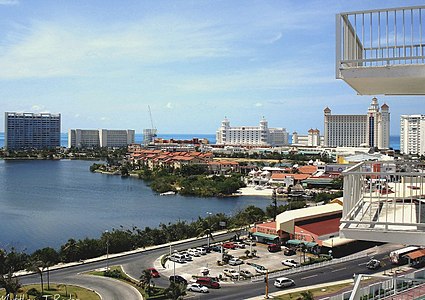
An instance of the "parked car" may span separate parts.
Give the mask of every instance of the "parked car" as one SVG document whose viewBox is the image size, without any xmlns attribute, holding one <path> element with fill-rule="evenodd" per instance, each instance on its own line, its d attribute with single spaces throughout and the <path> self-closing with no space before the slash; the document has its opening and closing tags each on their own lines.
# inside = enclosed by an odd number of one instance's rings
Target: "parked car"
<svg viewBox="0 0 425 300">
<path fill-rule="evenodd" d="M 256 246 L 256 241 L 251 239 L 246 239 L 242 241 L 244 242 L 242 243 L 246 243 L 244 244 L 248 245 Z"/>
<path fill-rule="evenodd" d="M 226 249 L 236 249 L 236 245 L 232 242 L 225 242 L 227 243 L 223 243 L 222 247 Z"/>
<path fill-rule="evenodd" d="M 154 268 L 148 268 L 148 270 L 149 270 L 152 277 L 155 278 L 159 278 L 160 276 L 159 272 Z"/>
<path fill-rule="evenodd" d="M 190 248 L 192 249 L 188 249 L 187 251 L 189 255 L 190 254 L 192 256 L 200 257 L 201 256 L 200 252 L 196 249 Z"/>
<path fill-rule="evenodd" d="M 244 263 L 241 259 L 237 258 L 233 257 L 235 258 L 231 258 L 228 262 L 228 264 L 233 266 L 242 264 Z"/>
<path fill-rule="evenodd" d="M 181 276 L 177 275 L 173 276 L 173 275 L 169 277 L 169 281 L 171 282 L 175 282 L 175 283 L 187 285 L 188 283 L 186 279 Z"/>
<path fill-rule="evenodd" d="M 258 266 L 254 266 L 256 267 L 254 268 L 257 273 L 261 274 L 265 274 L 267 273 L 267 269 L 263 266 L 257 265 Z"/>
<path fill-rule="evenodd" d="M 291 256 L 296 254 L 296 251 L 295 250 L 291 248 L 288 248 L 284 250 L 284 255 L 287 256 Z"/>
<path fill-rule="evenodd" d="M 281 246 L 277 244 L 272 244 L 268 245 L 268 251 L 271 252 L 276 252 L 281 251 Z"/>
<path fill-rule="evenodd" d="M 197 283 L 192 283 L 187 286 L 187 290 L 190 291 L 204 293 L 208 293 L 209 291 L 207 287 Z"/>
<path fill-rule="evenodd" d="M 294 280 L 284 277 L 280 277 L 276 279 L 275 278 L 274 285 L 275 287 L 280 288 L 287 287 L 295 285 L 295 284 Z"/>
<path fill-rule="evenodd" d="M 249 270 L 240 270 L 240 275 L 244 277 L 245 278 L 250 278 L 254 276 Z"/>
<path fill-rule="evenodd" d="M 170 256 L 170 261 L 176 262 L 179 263 L 185 263 L 186 261 L 186 257 L 184 255 L 177 253 L 175 253 Z"/>
<path fill-rule="evenodd" d="M 240 242 L 234 242 L 235 246 L 238 248 L 245 249 L 246 245 L 244 243 Z"/>
<path fill-rule="evenodd" d="M 209 277 L 199 277 L 196 281 L 196 283 L 200 284 L 209 288 L 213 288 L 216 289 L 220 288 L 220 285 L 217 278 Z"/>
<path fill-rule="evenodd" d="M 293 267 L 298 267 L 301 265 L 293 259 L 286 259 L 282 261 L 282 264 L 286 266 Z"/>
<path fill-rule="evenodd" d="M 179 254 L 183 256 L 186 262 L 187 261 L 191 261 L 193 260 L 191 255 L 189 253 L 185 252 L 180 252 Z"/>
<path fill-rule="evenodd" d="M 224 269 L 223 272 L 226 276 L 233 278 L 231 279 L 236 279 L 240 276 L 239 272 L 235 271 L 237 270 L 231 269 Z"/>
<path fill-rule="evenodd" d="M 202 247 L 199 247 L 195 249 L 202 255 L 206 255 L 207 253 L 206 249 Z"/>
<path fill-rule="evenodd" d="M 221 252 L 221 247 L 222 249 L 221 245 L 213 245 L 212 247 L 211 245 L 211 250 L 215 252 Z"/>
<path fill-rule="evenodd" d="M 381 262 L 379 260 L 375 259 L 371 259 L 366 265 L 367 268 L 373 270 L 377 269 L 381 266 Z"/>
</svg>

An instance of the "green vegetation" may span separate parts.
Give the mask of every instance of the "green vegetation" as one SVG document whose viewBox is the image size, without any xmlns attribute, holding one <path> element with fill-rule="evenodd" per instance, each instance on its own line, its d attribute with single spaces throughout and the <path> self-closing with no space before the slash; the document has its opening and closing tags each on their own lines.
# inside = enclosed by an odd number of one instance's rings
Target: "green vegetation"
<svg viewBox="0 0 425 300">
<path fill-rule="evenodd" d="M 40 285 L 28 285 L 21 288 L 14 293 L 12 293 L 14 297 L 10 297 L 10 299 L 28 299 L 47 299 L 47 295 L 50 295 L 49 299 L 67 300 L 72 299 L 96 300 L 100 300 L 99 295 L 92 291 L 76 286 L 72 285 L 58 284 L 52 284 L 50 289 L 45 290 L 42 294 Z M 4 290 L 0 290 L 0 297 L 8 295 Z M 42 295 L 46 295 L 44 298 Z"/>
<path fill-rule="evenodd" d="M 347 288 L 352 287 L 352 283 L 345 283 L 343 284 L 332 285 L 325 287 L 327 288 L 320 288 L 312 289 L 304 291 L 296 292 L 290 292 L 286 293 L 283 295 L 275 296 L 274 299 L 283 300 L 307 300 L 314 299 L 310 297 L 322 297 L 328 295 L 332 295 L 338 293 L 340 293 Z"/>
</svg>

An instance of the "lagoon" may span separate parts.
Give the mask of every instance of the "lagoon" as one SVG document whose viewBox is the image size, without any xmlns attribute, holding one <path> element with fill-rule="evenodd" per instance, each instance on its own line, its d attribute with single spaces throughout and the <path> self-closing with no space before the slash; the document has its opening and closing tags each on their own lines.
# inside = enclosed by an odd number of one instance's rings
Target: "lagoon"
<svg viewBox="0 0 425 300">
<path fill-rule="evenodd" d="M 198 216 L 207 217 L 207 212 L 233 214 L 252 204 L 264 209 L 272 200 L 262 197 L 203 198 L 178 196 L 161 196 L 154 193 L 142 180 L 88 172 L 92 161 L 75 160 L 41 161 L 36 160 L 26 161 L 0 161 L 0 218 L 1 222 L 0 239 L 0 248 L 24 250 L 29 253 L 39 248 L 50 246 L 57 249 L 70 238 L 98 237 L 106 230 L 110 231 L 114 228 L 150 227 L 155 227 L 162 223 L 174 222 L 180 220 L 194 221 Z"/>
</svg>

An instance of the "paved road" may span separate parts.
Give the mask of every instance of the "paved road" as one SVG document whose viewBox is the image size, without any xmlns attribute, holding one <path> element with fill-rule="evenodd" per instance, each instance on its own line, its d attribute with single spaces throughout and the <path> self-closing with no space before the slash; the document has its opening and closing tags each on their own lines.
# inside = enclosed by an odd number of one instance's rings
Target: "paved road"
<svg viewBox="0 0 425 300">
<path fill-rule="evenodd" d="M 132 296 L 128 298 L 130 294 L 134 292 L 132 288 L 126 288 L 121 286 L 116 282 L 109 279 L 105 281 L 102 277 L 92 280 L 88 280 L 87 276 L 79 275 L 79 273 L 86 272 L 93 269 L 105 267 L 106 261 L 99 261 L 57 270 L 50 271 L 50 277 L 52 282 L 68 283 L 77 283 L 82 286 L 98 291 L 104 299 L 137 299 Z M 369 258 L 364 258 L 355 260 L 292 275 L 289 277 L 295 280 L 297 287 L 309 286 L 317 284 L 337 281 L 352 278 L 353 273 L 360 273 L 367 274 L 373 272 L 364 267 Z M 156 259 L 163 254 L 169 252 L 169 247 L 165 246 L 160 248 L 150 250 L 121 257 L 113 258 L 109 260 L 109 265 L 123 265 L 124 270 L 131 276 L 135 278 L 139 277 L 143 269 L 151 267 Z M 227 284 L 218 290 L 213 290 L 208 294 L 193 294 L 196 298 L 203 299 L 244 299 L 257 296 L 264 294 L 265 286 L 264 282 L 252 283 L 248 281 L 235 284 Z M 173 249 L 181 250 L 205 244 L 205 239 L 192 241 L 173 246 Z M 38 283 L 39 279 L 37 275 L 28 275 L 20 277 L 23 284 L 34 283 Z M 385 265 L 381 270 L 389 269 L 391 265 L 386 257 L 386 253 L 375 255 L 375 258 L 380 259 Z M 164 277 L 155 280 L 156 286 L 168 286 L 168 280 Z M 273 279 L 270 279 L 269 292 L 274 292 L 279 290 L 273 286 Z M 221 236 L 222 239 L 228 238 L 233 234 L 226 234 Z M 216 237 L 216 241 L 221 239 Z"/>
</svg>

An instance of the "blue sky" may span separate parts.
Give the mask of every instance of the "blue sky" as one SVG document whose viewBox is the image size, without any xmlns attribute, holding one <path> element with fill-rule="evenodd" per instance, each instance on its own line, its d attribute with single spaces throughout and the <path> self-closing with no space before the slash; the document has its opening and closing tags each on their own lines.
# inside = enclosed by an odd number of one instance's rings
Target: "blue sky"
<svg viewBox="0 0 425 300">
<path fill-rule="evenodd" d="M 61 1 L 53 0 L 0 0 L 0 106 L 2 111 L 62 113 L 62 133 L 71 128 L 130 128 L 139 132 L 150 127 L 148 104 L 151 108 L 155 126 L 162 133 L 215 133 L 225 115 L 233 125 L 257 125 L 263 115 L 272 127 L 285 127 L 290 132 L 306 133 L 309 128 L 323 129 L 323 109 L 328 105 L 335 114 L 365 114 L 372 96 L 359 96 L 344 82 L 335 79 L 335 14 L 340 12 L 401 6 L 422 5 L 424 1 L 352 1 L 348 0 L 312 1 L 193 0 L 189 1 L 133 0 L 108 1 L 102 0 Z M 425 113 L 425 97 L 378 96 L 380 104 L 386 103 L 391 107 L 391 134 L 399 134 L 399 119 L 401 114 Z M 0 117 L 0 131 L 4 130 L 4 113 Z"/>
</svg>

